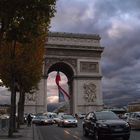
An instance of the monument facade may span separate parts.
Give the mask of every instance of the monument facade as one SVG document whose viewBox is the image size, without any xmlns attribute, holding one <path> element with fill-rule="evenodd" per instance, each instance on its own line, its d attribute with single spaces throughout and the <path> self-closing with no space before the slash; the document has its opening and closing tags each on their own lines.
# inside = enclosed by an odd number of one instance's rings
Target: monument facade
<svg viewBox="0 0 140 140">
<path fill-rule="evenodd" d="M 45 55 L 43 71 L 43 77 L 39 84 L 39 89 L 33 97 L 30 97 L 34 99 L 35 100 L 29 103 L 27 98 L 26 102 L 25 109 L 27 113 L 30 109 L 35 111 L 36 112 L 46 112 L 47 104 L 47 78 L 49 73 L 53 71 L 60 71 L 64 73 L 67 77 L 68 79 L 69 93 L 71 97 L 70 102 L 70 109 L 73 114 L 82 112 L 86 113 L 90 111 L 102 109 L 103 105 L 102 91 L 101 82 L 102 77 L 101 66 L 101 55 L 103 51 L 103 47 L 100 46 L 100 36 L 95 34 L 90 35 L 88 34 L 61 33 L 49 33 L 49 36 L 47 42 L 45 46 L 46 50 Z"/>
</svg>

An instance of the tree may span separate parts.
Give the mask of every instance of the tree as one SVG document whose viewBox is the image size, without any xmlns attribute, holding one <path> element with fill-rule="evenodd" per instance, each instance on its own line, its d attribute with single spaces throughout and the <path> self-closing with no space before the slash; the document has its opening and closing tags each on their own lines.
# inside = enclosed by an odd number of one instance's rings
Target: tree
<svg viewBox="0 0 140 140">
<path fill-rule="evenodd" d="M 19 65 L 17 66 L 19 69 L 17 74 L 18 80 L 17 80 L 19 87 L 20 96 L 18 106 L 18 128 L 20 124 L 20 123 L 24 122 L 23 121 L 24 105 L 25 99 L 25 93 L 34 94 L 31 92 L 35 89 L 37 89 L 37 85 L 40 80 L 42 76 L 42 66 L 44 54 L 44 41 L 46 41 L 40 38 L 38 38 L 31 44 L 28 45 L 30 46 L 24 46 L 22 51 L 19 51 L 20 53 L 18 60 L 19 60 Z"/>
<path fill-rule="evenodd" d="M 9 136 L 12 136 L 14 128 L 13 129 L 14 124 L 15 112 L 16 87 L 18 79 L 16 75 L 17 75 L 17 66 L 16 51 L 18 44 L 27 44 L 31 43 L 37 38 L 41 36 L 46 37 L 50 22 L 51 17 L 55 16 L 54 15 L 55 9 L 55 0 L 4 0 L 0 0 L 0 62 L 1 66 L 0 67 L 0 77 L 5 85 L 11 90 L 11 110 L 10 115 L 9 132 Z M 2 57 L 3 57 L 2 53 L 5 48 L 8 50 L 6 54 L 4 54 L 10 58 L 4 58 L 6 59 L 4 61 Z M 4 71 L 4 69 L 6 70 L 8 71 Z"/>
<path fill-rule="evenodd" d="M 36 37 L 47 33 L 50 22 L 51 17 L 55 16 L 54 15 L 55 9 L 55 4 L 56 0 L 9 0 L 0 0 L 0 22 L 1 26 L 0 31 L 0 37 L 1 41 L 5 40 L 5 39 L 9 41 L 13 41 L 15 40 L 22 43 L 29 42 L 33 40 L 33 37 Z"/>
<path fill-rule="evenodd" d="M 37 85 L 42 75 L 42 67 L 44 52 L 44 40 L 42 40 L 38 38 L 34 42 L 27 45 L 23 44 L 17 44 L 15 48 L 14 67 L 16 68 L 14 68 L 16 75 L 15 74 L 16 84 L 19 86 L 15 88 L 20 92 L 19 110 L 19 114 L 22 114 L 23 114 L 24 108 L 25 93 L 27 92 L 31 92 L 33 89 L 37 89 Z M 6 46 L 1 49 L 0 56 L 2 56 L 0 63 L 1 70 L 0 68 L 1 77 L 3 80 L 7 88 L 8 87 L 10 86 L 12 77 L 10 76 L 11 74 L 10 68 L 13 63 L 12 58 L 11 60 L 10 53 L 11 49 L 10 48 L 10 44 L 7 44 Z M 20 116 L 22 115 L 18 115 Z"/>
</svg>

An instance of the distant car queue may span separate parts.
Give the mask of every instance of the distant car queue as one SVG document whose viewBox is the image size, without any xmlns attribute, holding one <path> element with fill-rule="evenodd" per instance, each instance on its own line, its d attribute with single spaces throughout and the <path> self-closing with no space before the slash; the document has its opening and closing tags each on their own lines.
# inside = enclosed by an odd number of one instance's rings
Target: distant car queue
<svg viewBox="0 0 140 140">
<path fill-rule="evenodd" d="M 96 140 L 99 140 L 106 136 L 117 137 L 121 137 L 125 140 L 129 140 L 130 134 L 131 129 L 140 129 L 140 112 L 134 112 L 126 113 L 122 115 L 115 114 L 114 112 L 110 111 L 94 111 L 87 114 L 83 113 L 75 114 L 74 116 L 69 114 L 63 113 L 56 114 L 56 113 L 44 113 L 37 114 L 35 115 L 31 114 L 32 118 L 32 124 L 39 125 L 49 125 L 56 124 L 59 128 L 60 126 L 63 127 L 70 126 L 77 127 L 78 125 L 78 121 L 79 119 L 83 119 L 82 123 L 83 125 L 83 135 L 86 136 L 91 133 L 92 134 L 94 135 Z M 27 114 L 25 120 L 27 121 Z"/>
<path fill-rule="evenodd" d="M 35 115 L 31 114 L 27 114 L 25 115 L 25 119 L 24 119 L 28 126 L 30 126 L 30 116 L 32 119 L 32 124 L 39 125 L 48 125 L 57 124 L 59 126 L 73 126 L 77 127 L 78 123 L 78 120 L 73 116 L 69 114 L 63 113 L 55 114 L 57 113 L 40 113 Z"/>
</svg>

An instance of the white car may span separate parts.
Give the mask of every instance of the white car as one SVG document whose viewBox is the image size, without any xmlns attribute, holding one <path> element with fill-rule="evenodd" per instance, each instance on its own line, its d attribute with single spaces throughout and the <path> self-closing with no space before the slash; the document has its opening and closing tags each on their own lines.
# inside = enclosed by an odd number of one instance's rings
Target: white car
<svg viewBox="0 0 140 140">
<path fill-rule="evenodd" d="M 58 126 L 73 126 L 77 127 L 78 126 L 78 122 L 76 118 L 71 115 L 64 115 L 62 116 L 61 117 L 61 118 L 58 123 Z"/>
<path fill-rule="evenodd" d="M 79 113 L 78 116 L 79 119 L 84 119 L 86 115 L 85 113 Z"/>
<path fill-rule="evenodd" d="M 54 123 L 58 124 L 60 122 L 61 118 L 61 116 L 55 116 L 54 118 L 53 116 Z"/>
<path fill-rule="evenodd" d="M 132 129 L 140 129 L 140 112 L 131 112 L 128 117 L 127 119 L 127 123 L 128 121 Z"/>
<path fill-rule="evenodd" d="M 123 119 L 127 119 L 128 118 L 130 113 L 126 113 L 123 115 Z"/>
</svg>

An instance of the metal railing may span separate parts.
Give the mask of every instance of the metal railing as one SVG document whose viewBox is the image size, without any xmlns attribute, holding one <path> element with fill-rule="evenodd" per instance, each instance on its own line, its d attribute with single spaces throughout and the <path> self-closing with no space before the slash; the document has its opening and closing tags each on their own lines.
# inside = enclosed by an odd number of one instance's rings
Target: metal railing
<svg viewBox="0 0 140 140">
<path fill-rule="evenodd" d="M 7 129 L 8 129 L 9 125 L 9 119 L 0 119 L 0 130 Z"/>
</svg>

